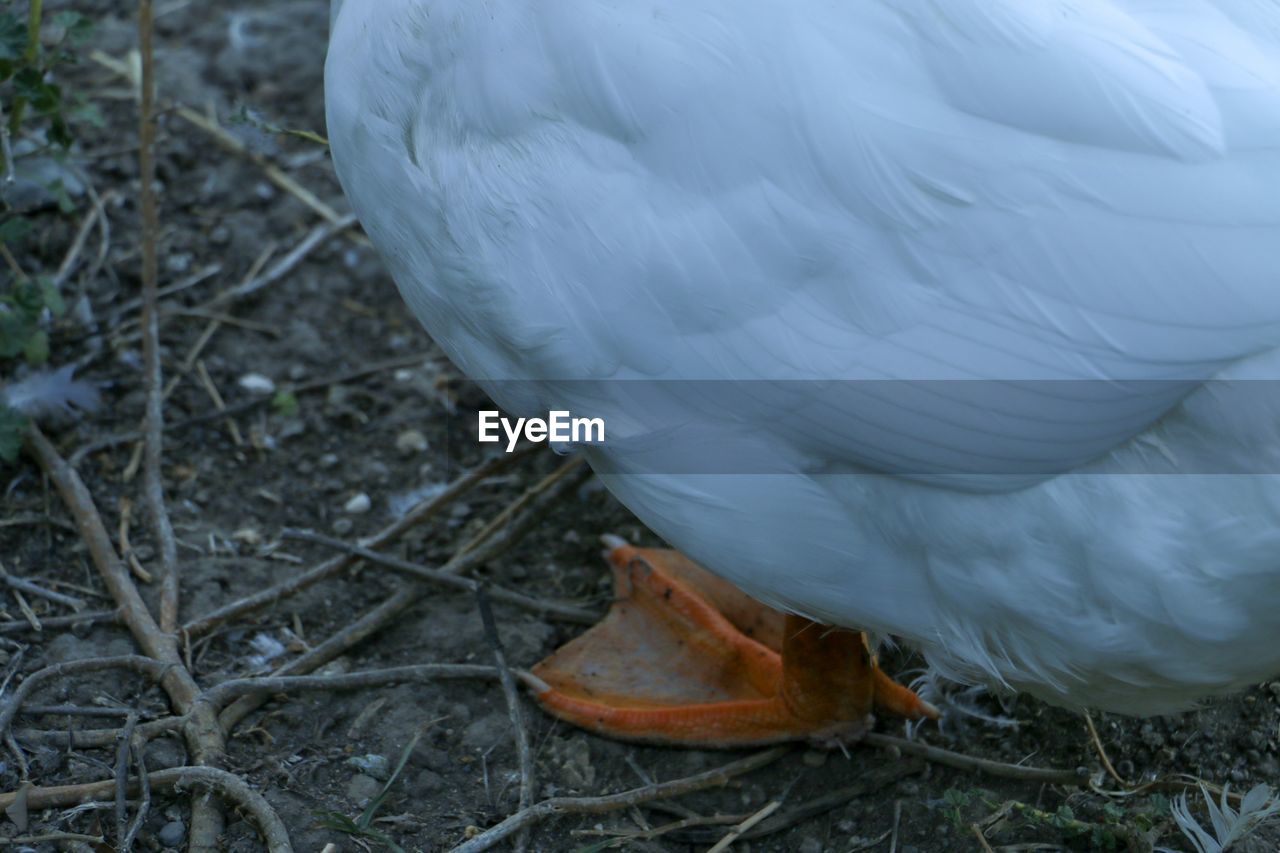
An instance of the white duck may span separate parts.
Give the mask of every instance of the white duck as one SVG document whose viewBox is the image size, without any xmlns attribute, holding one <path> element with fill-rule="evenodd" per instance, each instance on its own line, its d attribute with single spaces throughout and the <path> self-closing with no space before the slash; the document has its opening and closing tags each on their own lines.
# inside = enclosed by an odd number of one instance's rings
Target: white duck
<svg viewBox="0 0 1280 853">
<path fill-rule="evenodd" d="M 1165 712 L 1280 672 L 1280 440 L 1280 401 L 1264 381 L 1280 376 L 1280 4 L 1271 0 L 443 0 L 335 0 L 326 80 L 332 153 L 344 188 L 409 304 L 439 344 L 506 409 L 525 416 L 559 408 L 606 419 L 606 442 L 583 450 L 617 497 L 666 540 L 757 599 L 814 621 L 899 635 L 950 676 L 999 682 L 1061 704 L 1140 714 Z M 825 631 L 801 649 L 792 618 L 782 686 L 754 683 L 745 694 L 710 693 L 684 729 L 592 684 L 596 664 L 577 663 L 567 693 L 544 702 L 567 718 L 630 738 L 732 742 L 823 734 L 864 715 L 872 696 L 894 693 L 848 640 L 834 650 Z M 685 596 L 675 556 L 616 548 L 614 561 Z M 838 672 L 857 700 L 830 713 L 800 706 Z M 752 680 L 758 648 L 694 614 Z M 788 721 L 763 726 L 726 719 L 771 702 Z"/>
</svg>

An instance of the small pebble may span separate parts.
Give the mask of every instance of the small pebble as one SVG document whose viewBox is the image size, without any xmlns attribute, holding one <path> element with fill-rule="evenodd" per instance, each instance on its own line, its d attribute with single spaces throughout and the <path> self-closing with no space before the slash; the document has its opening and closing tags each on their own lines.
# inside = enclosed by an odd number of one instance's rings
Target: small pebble
<svg viewBox="0 0 1280 853">
<path fill-rule="evenodd" d="M 255 528 L 249 527 L 245 527 L 239 529 L 233 533 L 231 538 L 236 541 L 240 542 L 251 547 L 256 547 L 262 543 L 263 537 L 260 531 Z"/>
<path fill-rule="evenodd" d="M 250 373 L 243 376 L 239 379 L 237 384 L 243 389 L 252 393 L 265 394 L 273 393 L 276 389 L 275 383 L 269 378 L 263 375 L 256 373 Z"/>
<path fill-rule="evenodd" d="M 415 429 L 409 429 L 399 434 L 396 439 L 395 446 L 398 452 L 403 456 L 407 456 L 427 450 L 429 446 L 428 442 L 423 433 Z"/>
<path fill-rule="evenodd" d="M 344 512 L 351 514 L 362 514 L 367 512 L 371 509 L 372 503 L 370 498 L 365 492 L 360 492 L 355 495 L 346 502 L 343 508 Z"/>
<path fill-rule="evenodd" d="M 337 454 L 331 453 L 327 453 L 319 458 L 318 463 L 322 469 L 330 469 L 338 465 L 340 460 Z"/>
<path fill-rule="evenodd" d="M 379 794 L 383 786 L 377 779 L 362 773 L 357 773 L 349 781 L 346 792 L 347 798 L 358 805 L 366 802 Z"/>
<path fill-rule="evenodd" d="M 369 776 L 381 781 L 386 781 L 390 776 L 390 763 L 386 757 L 378 754 L 368 754 L 359 756 L 353 756 L 347 759 L 346 763 L 354 767 Z"/>
<path fill-rule="evenodd" d="M 335 520 L 332 525 L 333 532 L 339 536 L 345 536 L 352 532 L 354 525 L 353 521 L 349 518 L 344 517 Z"/>
</svg>

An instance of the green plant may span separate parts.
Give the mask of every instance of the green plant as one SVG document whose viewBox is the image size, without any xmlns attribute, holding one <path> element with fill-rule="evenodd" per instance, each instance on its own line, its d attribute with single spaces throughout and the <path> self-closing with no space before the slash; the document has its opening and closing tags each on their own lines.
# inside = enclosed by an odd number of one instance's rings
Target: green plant
<svg viewBox="0 0 1280 853">
<path fill-rule="evenodd" d="M 71 142 L 70 116 L 91 114 L 85 105 L 68 101 L 54 71 L 77 60 L 77 50 L 93 31 L 90 21 L 76 12 L 61 12 L 44 21 L 42 0 L 30 0 L 24 15 L 11 0 L 0 0 L 0 176 L 9 181 L 14 173 L 14 140 L 43 136 L 47 143 L 65 149 Z M 30 278 L 16 271 L 16 264 L 10 263 L 13 272 L 8 281 L 0 285 L 0 364 L 20 359 L 38 367 L 49 360 L 49 339 L 43 323 L 46 313 L 57 316 L 64 312 L 63 300 L 49 278 Z M 0 391 L 0 460 L 13 461 L 19 450 L 28 419 L 8 406 Z M 31 221 L 18 213 L 0 217 L 0 249 L 11 262 L 15 248 L 33 228 Z M 49 187 L 62 213 L 71 213 L 71 201 L 60 184 Z"/>
<path fill-rule="evenodd" d="M 0 132 L 4 134 L 5 144 L 0 152 L 0 171 L 11 175 L 13 157 L 9 140 L 44 129 L 49 141 L 65 148 L 72 140 L 69 118 L 74 113 L 84 114 L 92 109 L 82 102 L 68 102 L 53 72 L 61 66 L 75 63 L 78 58 L 77 50 L 92 33 L 92 22 L 78 13 L 69 11 L 59 12 L 45 25 L 42 0 L 30 0 L 25 17 L 14 11 L 12 0 L 4 0 L 0 13 L 0 106 L 6 118 Z"/>
<path fill-rule="evenodd" d="M 366 839 L 375 842 L 396 853 L 403 853 L 402 849 L 385 833 L 375 827 L 374 822 L 378 812 L 385 803 L 391 790 L 407 763 L 421 736 L 420 732 L 413 737 L 400 756 L 396 766 L 378 794 L 370 800 L 361 814 L 355 820 L 339 812 L 328 811 L 318 812 L 320 826 L 347 834 L 353 837 Z"/>
</svg>

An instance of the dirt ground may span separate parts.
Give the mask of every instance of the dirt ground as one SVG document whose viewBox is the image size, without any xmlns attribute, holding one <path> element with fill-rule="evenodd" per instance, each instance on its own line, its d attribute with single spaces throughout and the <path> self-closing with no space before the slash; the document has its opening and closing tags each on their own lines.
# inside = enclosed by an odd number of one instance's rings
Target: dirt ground
<svg viewBox="0 0 1280 853">
<path fill-rule="evenodd" d="M 164 298 L 164 370 L 177 382 L 166 404 L 165 484 L 179 546 L 182 622 L 191 620 L 331 559 L 332 547 L 283 536 L 286 529 L 310 530 L 355 543 L 486 460 L 471 434 L 482 395 L 455 373 L 408 314 L 374 253 L 354 230 L 327 239 L 278 279 L 242 298 L 217 298 L 286 258 L 325 218 L 277 178 L 283 174 L 340 215 L 348 211 L 322 147 L 271 128 L 323 131 L 322 71 L 328 13 L 324 0 L 174 1 L 159 5 L 161 286 L 190 285 Z M 536 850 L 706 850 L 744 819 L 777 801 L 776 812 L 732 848 L 741 851 L 881 851 L 1125 849 L 1125 838 L 1156 826 L 1159 846 L 1192 850 L 1171 822 L 1168 792 L 1123 796 L 1024 781 L 911 757 L 909 748 L 859 745 L 845 753 L 799 748 L 722 786 L 605 813 L 555 817 L 537 824 L 528 846 Z M 518 758 L 503 692 L 489 680 L 450 680 L 270 697 L 231 731 L 223 767 L 243 777 L 280 814 L 297 850 L 448 850 L 518 809 Z M 128 515 L 131 553 L 144 570 L 156 571 L 157 548 L 145 524 L 141 477 L 129 477 L 134 442 L 101 443 L 138 428 L 144 404 L 136 314 L 138 267 L 136 101 L 119 72 L 136 44 L 131 4 L 109 0 L 52 1 L 100 19 L 88 58 L 68 78 L 69 87 L 99 106 L 106 125 L 79 128 L 79 144 L 65 165 L 77 210 L 68 216 L 45 208 L 17 260 L 29 274 L 57 269 L 97 196 L 109 228 L 94 224 L 64 288 L 85 306 L 53 326 L 54 363 L 77 363 L 103 393 L 103 409 L 74 421 L 44 425 L 60 452 L 75 461 L 113 538 Z M 1181 716 L 1144 720 L 1096 716 L 1101 741 L 1118 775 L 1136 781 L 1192 776 L 1246 790 L 1258 782 L 1280 783 L 1280 681 Z M 289 597 L 189 638 L 183 649 L 200 687 L 275 670 L 314 649 L 411 583 L 400 575 L 362 563 Z M 23 776 L 18 748 L 37 787 L 111 780 L 117 747 L 71 747 L 66 732 L 117 726 L 130 708 L 146 723 L 171 713 L 161 691 L 130 673 L 98 672 L 58 679 L 28 696 L 0 765 L 0 790 L 16 791 Z M 604 531 L 655 542 L 626 511 L 591 481 L 564 496 L 514 549 L 477 567 L 474 576 L 524 593 L 602 612 L 610 592 L 596 537 Z M 631 746 L 599 739 L 559 724 L 525 701 L 524 718 L 535 759 L 535 797 L 603 795 L 696 774 L 750 754 Z M 0 561 L 6 571 L 83 600 L 86 613 L 115 607 L 62 501 L 32 460 L 6 469 L 0 511 Z M 1031 700 L 959 699 L 993 720 L 951 712 L 944 727 L 923 726 L 913 740 L 1000 763 L 1099 774 L 1102 765 L 1081 716 Z M 412 607 L 320 670 L 331 674 L 430 662 L 490 664 L 493 656 L 472 594 L 432 587 Z M 37 633 L 12 593 L 0 592 L 0 655 L 6 703 L 25 676 L 55 663 L 138 651 L 126 628 L 112 621 L 49 622 Z M 525 490 L 564 461 L 540 451 L 482 482 L 383 551 L 437 568 Z M 30 841 L 29 849 L 110 849 L 116 826 L 109 794 L 101 808 L 50 807 L 0 820 L 0 835 L 105 834 L 108 842 Z M 497 627 L 511 665 L 525 668 L 580 631 L 582 626 L 497 602 Z M 137 846 L 149 850 L 185 847 L 190 820 L 190 792 L 158 790 Z M 155 735 L 144 748 L 149 773 L 189 763 L 185 742 L 172 732 Z M 225 850 L 264 850 L 258 830 L 246 814 L 226 809 Z M 246 151 L 234 152 L 176 108 L 213 118 Z M 73 615 L 64 603 L 27 595 L 33 617 L 47 621 Z M 408 755 L 362 836 L 354 822 Z M 1280 850 L 1280 833 L 1266 828 L 1236 849 Z M 712 825 L 664 826 L 695 815 L 726 818 Z M 920 666 L 901 653 L 885 663 L 894 673 Z M 217 396 L 235 411 L 231 418 L 211 418 Z M 901 722 L 881 719 L 877 731 L 902 737 Z M 154 607 L 159 584 L 138 583 Z M 1099 789 L 1117 791 L 1117 782 L 1098 774 Z"/>
</svg>

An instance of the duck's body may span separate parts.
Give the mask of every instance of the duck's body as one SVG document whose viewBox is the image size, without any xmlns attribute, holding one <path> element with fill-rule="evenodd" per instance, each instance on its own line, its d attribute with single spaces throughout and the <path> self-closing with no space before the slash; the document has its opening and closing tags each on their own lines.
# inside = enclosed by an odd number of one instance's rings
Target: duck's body
<svg viewBox="0 0 1280 853">
<path fill-rule="evenodd" d="M 1280 476 L 1280 399 L 1254 380 L 1280 377 L 1280 4 L 1263 0 L 900 0 L 767 2 L 574 0 L 337 0 L 327 75 L 329 130 L 341 182 L 416 314 L 456 363 L 517 415 L 563 408 L 606 420 L 606 443 L 587 451 L 616 495 L 660 535 L 759 599 L 823 622 L 898 634 L 954 675 L 999 679 L 1057 702 L 1135 713 L 1161 712 L 1280 673 Z M 763 382 L 720 398 L 686 379 Z"/>
</svg>

